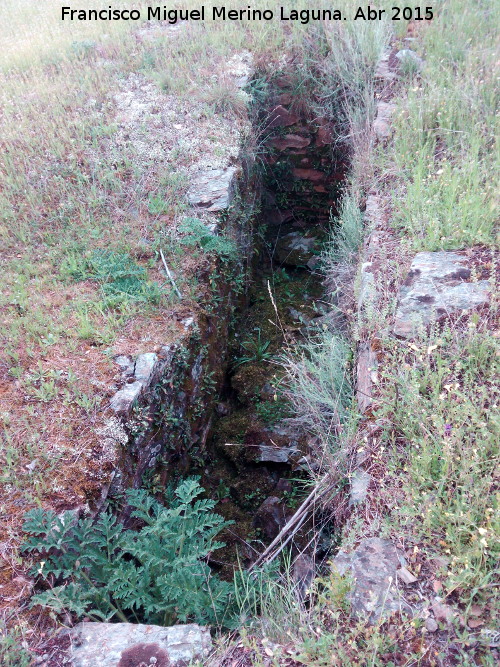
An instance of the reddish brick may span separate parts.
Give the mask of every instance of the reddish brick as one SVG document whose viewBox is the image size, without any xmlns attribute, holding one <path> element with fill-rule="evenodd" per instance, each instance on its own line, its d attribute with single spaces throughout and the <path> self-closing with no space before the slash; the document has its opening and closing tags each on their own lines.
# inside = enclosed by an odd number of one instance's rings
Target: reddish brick
<svg viewBox="0 0 500 667">
<path fill-rule="evenodd" d="M 310 169 L 295 168 L 293 171 L 293 175 L 297 178 L 302 179 L 309 180 L 315 183 L 318 183 L 327 179 L 327 175 L 323 172 L 314 169 Z"/>
<path fill-rule="evenodd" d="M 297 123 L 298 117 L 290 112 L 280 104 L 271 111 L 267 125 L 269 129 L 277 127 L 285 127 L 293 125 Z"/>
<path fill-rule="evenodd" d="M 330 125 L 319 125 L 316 136 L 316 145 L 321 146 L 331 144 L 333 140 L 333 131 Z"/>
<path fill-rule="evenodd" d="M 277 98 L 277 100 L 278 104 L 283 105 L 289 105 L 292 101 L 293 97 L 292 94 L 288 93 L 281 93 Z"/>
<path fill-rule="evenodd" d="M 309 138 L 293 134 L 289 134 L 282 137 L 275 138 L 271 141 L 271 145 L 279 150 L 285 150 L 289 148 L 300 149 L 307 147 L 311 143 L 311 139 Z"/>
</svg>

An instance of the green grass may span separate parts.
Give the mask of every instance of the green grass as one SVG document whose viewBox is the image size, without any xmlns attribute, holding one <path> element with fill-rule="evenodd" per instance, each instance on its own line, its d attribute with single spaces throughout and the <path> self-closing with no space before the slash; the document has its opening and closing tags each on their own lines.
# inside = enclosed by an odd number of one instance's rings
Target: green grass
<svg viewBox="0 0 500 667">
<path fill-rule="evenodd" d="M 289 357 L 285 362 L 288 379 L 284 394 L 290 402 L 305 428 L 316 434 L 326 443 L 334 444 L 339 432 L 348 417 L 351 403 L 352 387 L 350 379 L 351 372 L 349 365 L 351 354 L 350 345 L 339 335 L 334 335 L 325 331 L 315 339 L 304 345 L 300 356 Z"/>
<path fill-rule="evenodd" d="M 429 250 L 461 248 L 479 243 L 491 244 L 496 241 L 497 199 L 494 175 L 500 173 L 500 154 L 498 150 L 498 93 L 496 55 L 498 35 L 495 27 L 500 20 L 498 2 L 473 2 L 464 10 L 463 3 L 451 0 L 443 3 L 437 20 L 423 34 L 419 49 L 426 62 L 422 73 L 408 81 L 408 95 L 400 101 L 393 150 L 387 159 L 393 164 L 402 186 L 402 196 L 398 197 L 394 219 L 396 226 L 412 243 L 415 248 Z"/>
<path fill-rule="evenodd" d="M 347 523 L 342 539 L 351 545 L 370 533 L 407 541 L 414 547 L 414 567 L 421 585 L 428 587 L 435 576 L 445 603 L 458 610 L 460 617 L 448 631 L 435 655 L 446 664 L 454 650 L 457 664 L 494 665 L 494 655 L 485 642 L 473 643 L 474 628 L 498 628 L 497 582 L 500 535 L 497 480 L 500 434 L 498 415 L 498 342 L 492 331 L 497 304 L 492 299 L 490 315 L 473 315 L 466 325 L 451 324 L 440 331 L 434 330 L 411 343 L 397 341 L 388 334 L 392 326 L 397 290 L 405 276 L 402 269 L 413 252 L 423 250 L 461 249 L 497 243 L 495 175 L 499 173 L 496 69 L 498 5 L 492 2 L 461 3 L 450 0 L 438 4 L 435 21 L 419 32 L 411 46 L 426 61 L 421 73 L 406 70 L 396 97 L 395 134 L 387 146 L 373 148 L 363 135 L 373 107 L 369 104 L 354 105 L 349 114 L 353 155 L 351 178 L 331 244 L 325 254 L 325 269 L 333 284 L 339 275 L 350 278 L 343 265 L 357 261 L 361 224 L 360 206 L 371 189 L 380 191 L 388 204 L 389 220 L 402 242 L 397 250 L 388 249 L 376 284 L 384 302 L 365 322 L 352 317 L 352 336 L 366 340 L 376 336 L 380 364 L 373 418 L 383 425 L 380 447 L 371 462 L 383 471 L 372 500 L 375 516 L 369 521 L 362 512 Z M 367 627 L 363 622 L 355 623 L 347 611 L 330 613 L 325 599 L 310 607 L 315 617 L 301 620 L 310 629 L 294 640 L 304 664 L 347 665 L 425 664 L 423 655 L 412 648 L 426 639 L 419 620 Z M 313 432 L 322 433 L 323 446 L 328 439 L 328 425 L 319 426 L 331 411 L 321 402 L 321 380 L 336 364 L 327 360 L 309 367 L 305 384 L 292 374 L 295 406 Z M 325 337 L 318 358 L 326 354 L 331 338 Z M 431 575 L 435 558 L 441 566 Z M 374 90 L 368 81 L 366 88 L 369 97 Z M 319 409 L 311 412 L 312 396 Z M 425 593 L 431 600 L 436 592 Z"/>
<path fill-rule="evenodd" d="M 21 643 L 22 636 L 20 632 L 8 630 L 3 623 L 0 626 L 0 661 L 3 667 L 29 667 L 32 663 L 32 657 L 28 651 Z"/>
<path fill-rule="evenodd" d="M 392 531 L 409 534 L 423 545 L 428 557 L 441 554 L 448 558 L 449 564 L 444 575 L 444 587 L 447 594 L 455 592 L 467 609 L 473 603 L 486 604 L 493 611 L 492 599 L 495 595 L 494 580 L 500 554 L 498 499 L 495 493 L 495 471 L 499 464 L 500 421 L 498 417 L 498 346 L 486 327 L 479 331 L 474 324 L 463 336 L 448 329 L 410 347 L 406 344 L 392 344 L 391 358 L 383 377 L 384 389 L 378 414 L 389 418 L 396 428 L 386 439 L 385 444 L 391 448 L 387 474 L 395 487 L 402 488 L 388 525 Z M 406 448 L 397 445 L 401 436 L 407 444 Z"/>
</svg>

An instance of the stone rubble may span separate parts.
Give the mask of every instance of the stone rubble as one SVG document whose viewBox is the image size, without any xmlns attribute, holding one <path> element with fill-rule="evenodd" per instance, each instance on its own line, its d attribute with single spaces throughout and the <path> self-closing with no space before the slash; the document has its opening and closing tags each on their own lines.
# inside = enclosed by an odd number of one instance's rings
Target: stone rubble
<svg viewBox="0 0 500 667">
<path fill-rule="evenodd" d="M 412 609 L 405 601 L 397 585 L 397 571 L 405 562 L 391 541 L 373 537 L 364 539 L 355 550 L 349 553 L 342 549 L 333 560 L 334 567 L 341 576 L 351 576 L 353 584 L 348 596 L 350 601 L 353 614 L 357 617 L 373 623 L 396 612 L 404 612 L 411 613 Z"/>
<path fill-rule="evenodd" d="M 377 115 L 372 127 L 377 140 L 382 141 L 388 138 L 392 134 L 391 119 L 396 109 L 396 105 L 392 103 L 380 102 L 377 105 Z"/>
<path fill-rule="evenodd" d="M 110 407 L 116 415 L 127 416 L 132 407 L 154 382 L 155 378 L 159 377 L 166 367 L 171 359 L 174 348 L 173 346 L 163 346 L 162 351 L 161 358 L 154 353 L 145 353 L 138 356 L 134 364 L 129 357 L 124 355 L 120 355 L 115 358 L 115 362 L 123 369 L 123 376 L 127 379 L 127 383 L 113 395 L 110 401 Z"/>
<path fill-rule="evenodd" d="M 201 208 L 211 212 L 218 212 L 226 209 L 230 206 L 235 190 L 235 177 L 237 173 L 237 167 L 228 167 L 224 169 L 214 169 L 202 172 L 192 178 L 192 183 L 187 194 L 187 198 L 190 205 Z"/>
</svg>

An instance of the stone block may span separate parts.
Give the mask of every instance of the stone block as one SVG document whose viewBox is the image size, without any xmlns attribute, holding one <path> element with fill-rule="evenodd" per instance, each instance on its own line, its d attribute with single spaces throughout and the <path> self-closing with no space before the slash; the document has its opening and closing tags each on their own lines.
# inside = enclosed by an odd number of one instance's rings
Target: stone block
<svg viewBox="0 0 500 667">
<path fill-rule="evenodd" d="M 114 394 L 110 401 L 110 406 L 115 413 L 124 415 L 128 414 L 133 404 L 139 397 L 143 388 L 143 384 L 137 380 L 133 382 L 125 385 L 124 387 Z"/>
<path fill-rule="evenodd" d="M 129 667 L 133 665 L 155 665 L 155 667 L 170 667 L 185 666 L 196 660 L 200 660 L 207 656 L 211 647 L 210 633 L 208 629 L 195 624 L 166 627 L 138 624 L 85 622 L 77 625 L 69 631 L 71 642 L 71 656 L 74 667 Z"/>
<path fill-rule="evenodd" d="M 295 178 L 308 180 L 314 183 L 324 182 L 328 180 L 328 175 L 321 171 L 315 169 L 305 168 L 293 168 L 293 174 Z"/>
<path fill-rule="evenodd" d="M 187 194 L 188 202 L 193 206 L 201 208 L 212 212 L 225 210 L 229 207 L 234 189 L 234 182 L 237 171 L 237 167 L 229 167 L 225 169 L 212 169 L 201 173 L 194 177 Z"/>
<path fill-rule="evenodd" d="M 271 129 L 279 127 L 286 127 L 294 125 L 298 122 L 298 117 L 294 114 L 289 111 L 284 107 L 282 105 L 278 105 L 271 111 L 268 120 L 266 124 L 267 129 Z"/>
<path fill-rule="evenodd" d="M 145 353 L 140 355 L 139 355 L 135 363 L 135 367 L 134 374 L 136 379 L 144 384 L 148 383 L 153 373 L 158 358 L 155 353 Z"/>
<path fill-rule="evenodd" d="M 391 119 L 396 107 L 396 105 L 391 103 L 379 102 L 377 105 L 377 115 L 375 120 L 373 123 L 373 130 L 376 137 L 379 141 L 386 139 L 392 134 Z"/>
<path fill-rule="evenodd" d="M 311 142 L 310 138 L 294 134 L 289 134 L 281 137 L 277 137 L 271 141 L 271 146 L 281 151 L 289 148 L 296 149 L 302 149 L 308 146 Z"/>
<path fill-rule="evenodd" d="M 417 254 L 412 261 L 408 277 L 400 289 L 394 327 L 395 335 L 410 339 L 417 331 L 420 326 L 426 326 L 433 320 L 446 318 L 453 314 L 472 311 L 489 303 L 491 287 L 488 280 L 471 281 L 472 274 L 466 257 L 453 252 L 438 251 L 436 252 L 422 252 Z"/>
<path fill-rule="evenodd" d="M 368 410 L 372 403 L 373 385 L 376 383 L 378 362 L 377 361 L 376 352 L 372 350 L 369 343 L 361 343 L 358 352 L 356 383 L 356 389 L 357 401 L 359 410 L 362 415 Z"/>
<path fill-rule="evenodd" d="M 334 559 L 333 566 L 340 575 L 351 575 L 353 583 L 349 596 L 353 613 L 357 617 L 372 623 L 389 616 L 396 612 L 411 612 L 411 609 L 401 596 L 397 586 L 397 571 L 404 562 L 393 543 L 389 540 L 373 537 L 364 539 L 355 550 L 349 553 L 341 550 Z"/>
</svg>

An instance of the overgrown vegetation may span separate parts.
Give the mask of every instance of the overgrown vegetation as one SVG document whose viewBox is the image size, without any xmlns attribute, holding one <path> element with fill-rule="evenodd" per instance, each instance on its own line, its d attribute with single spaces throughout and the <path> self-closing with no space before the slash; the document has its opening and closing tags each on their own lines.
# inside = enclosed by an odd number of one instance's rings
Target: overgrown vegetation
<svg viewBox="0 0 500 667">
<path fill-rule="evenodd" d="M 215 233 L 206 226 L 203 222 L 197 218 L 185 218 L 179 226 L 179 231 L 182 235 L 180 244 L 189 248 L 197 247 L 208 253 L 213 253 L 225 259 L 236 259 L 237 249 L 236 243 L 231 239 L 224 235 Z"/>
<path fill-rule="evenodd" d="M 392 151 L 384 157 L 393 164 L 400 179 L 402 196 L 397 198 L 394 222 L 416 249 L 430 250 L 460 248 L 482 243 L 491 243 L 496 241 L 497 198 L 493 176 L 500 169 L 499 155 L 496 145 L 498 138 L 498 101 L 496 47 L 498 40 L 496 26 L 500 18 L 498 5 L 493 2 L 473 3 L 465 10 L 460 2 L 451 0 L 443 4 L 441 16 L 447 15 L 450 20 L 445 26 L 442 17 L 422 33 L 420 47 L 426 60 L 422 73 L 409 78 L 407 94 L 396 120 L 396 130 Z"/>
<path fill-rule="evenodd" d="M 4 667 L 29 667 L 32 663 L 32 658 L 29 652 L 25 647 L 21 645 L 21 633 L 18 631 L 11 632 L 3 623 L 0 627 L 0 663 Z"/>
<path fill-rule="evenodd" d="M 348 343 L 338 334 L 325 332 L 304 346 L 301 358 L 291 357 L 285 362 L 289 379 L 286 395 L 292 404 L 295 412 L 299 416 L 307 430 L 319 436 L 325 447 L 332 447 L 333 453 L 338 446 L 338 438 L 348 417 L 351 406 L 352 396 L 351 369 L 349 363 L 352 354 Z"/>
<path fill-rule="evenodd" d="M 387 462 L 391 488 L 401 485 L 401 490 L 395 497 L 396 511 L 392 512 L 393 530 L 401 530 L 425 547 L 429 559 L 442 553 L 449 562 L 444 570 L 443 585 L 447 595 L 457 594 L 467 610 L 475 603 L 485 604 L 494 617 L 495 579 L 500 554 L 498 500 L 494 491 L 500 439 L 500 422 L 496 408 L 498 400 L 497 380 L 499 367 L 496 341 L 490 336 L 488 328 L 476 317 L 465 332 L 458 332 L 449 327 L 424 338 L 416 345 L 395 344 L 390 348 L 391 362 L 384 374 L 384 403 L 378 413 L 389 418 L 395 429 L 385 437 L 385 442 L 395 453 Z M 405 450 L 396 441 L 401 437 L 411 445 Z"/>
<path fill-rule="evenodd" d="M 347 108 L 353 161 L 351 180 L 324 259 L 329 286 L 335 291 L 352 275 L 363 234 L 362 208 L 367 194 L 375 189 L 388 201 L 389 223 L 401 238 L 399 250 L 388 249 L 376 289 L 383 295 L 383 307 L 356 318 L 354 296 L 336 302 L 347 317 L 356 340 L 374 340 L 381 365 L 371 419 L 383 425 L 380 447 L 371 463 L 378 487 L 366 510 L 375 512 L 370 519 L 355 513 L 344 529 L 344 543 L 353 544 L 366 535 L 381 535 L 411 544 L 410 567 L 419 577 L 420 590 L 432 601 L 436 595 L 457 614 L 436 646 L 420 619 L 367 626 L 361 621 L 356 625 L 348 613 L 330 615 L 326 601 L 314 603 L 300 625 L 319 628 L 295 639 L 303 649 L 298 659 L 305 664 L 374 665 L 399 664 L 494 664 L 494 628 L 498 626 L 498 504 L 495 469 L 498 464 L 497 374 L 498 343 L 491 329 L 497 306 L 494 297 L 488 311 L 444 327 L 420 332 L 420 338 L 410 343 L 397 341 L 389 334 L 396 303 L 395 292 L 401 283 L 410 251 L 458 249 L 495 244 L 495 195 L 491 175 L 498 172 L 498 153 L 496 149 L 495 30 L 498 8 L 492 1 L 465 6 L 452 0 L 441 4 L 436 20 L 425 27 L 416 26 L 411 46 L 424 61 L 400 68 L 403 79 L 395 99 L 397 107 L 394 139 L 374 150 L 368 127 L 373 107 L 373 81 L 366 86 L 368 101 Z M 298 373 L 295 360 L 289 361 L 295 411 L 315 433 L 322 434 L 320 452 L 329 451 L 332 407 L 318 399 L 318 412 L 311 411 L 311 397 L 320 398 L 323 378 L 339 367 L 338 359 L 324 360 L 332 338 L 327 335 L 320 348 L 322 363 L 314 364 L 318 350 L 310 352 Z M 496 258 L 485 253 L 483 259 L 495 295 Z M 361 452 L 365 446 L 349 428 L 340 440 Z M 343 57 L 340 49 L 332 62 Z"/>
<path fill-rule="evenodd" d="M 270 345 L 270 340 L 263 340 L 261 330 L 258 326 L 255 330 L 255 334 L 254 338 L 240 342 L 242 347 L 246 353 L 236 359 L 234 365 L 235 368 L 243 364 L 267 361 L 268 362 L 276 358 L 268 349 Z"/>
<path fill-rule="evenodd" d="M 28 536 L 23 550 L 39 558 L 32 572 L 49 589 L 32 597 L 32 604 L 47 607 L 57 612 L 70 612 L 78 618 L 85 616 L 97 620 L 115 620 L 170 625 L 176 622 L 195 622 L 220 627 L 232 627 L 239 618 L 235 590 L 245 578 L 244 572 L 236 573 L 233 583 L 222 581 L 211 571 L 206 559 L 212 553 L 226 545 L 214 538 L 231 523 L 212 511 L 217 501 L 199 498 L 203 491 L 195 479 L 187 479 L 178 486 L 167 508 L 143 490 L 127 491 L 126 501 L 133 510 L 131 516 L 138 520 L 140 527 L 136 530 L 127 528 L 110 512 L 101 513 L 95 522 L 91 519 L 81 519 L 75 524 L 65 515 L 58 517 L 53 511 L 33 510 L 28 514 L 23 529 Z M 252 584 L 250 580 L 246 584 L 246 603 L 250 603 Z"/>
<path fill-rule="evenodd" d="M 181 25 L 179 32 L 159 25 L 117 21 L 60 21 L 61 3 L 51 0 L 38 5 L 30 0 L 6 0 L 0 4 L 2 62 L 0 66 L 0 232 L 2 263 L 0 391 L 0 511 L 4 517 L 0 542 L 8 546 L 0 614 L 22 629 L 31 642 L 42 632 L 23 602 L 17 601 L 14 580 L 20 569 L 16 553 L 24 510 L 60 502 L 65 506 L 84 504 L 98 495 L 113 468 L 112 453 L 100 433 L 105 426 L 103 412 L 117 369 L 111 358 L 117 354 L 139 354 L 170 343 L 178 333 L 178 322 L 202 310 L 217 311 L 216 289 L 234 263 L 235 244 L 197 220 L 178 230 L 188 217 L 186 191 L 193 173 L 208 168 L 224 168 L 237 160 L 249 96 L 235 86 L 240 62 L 235 56 L 250 51 L 277 59 L 283 49 L 299 42 L 304 26 L 293 27 L 293 34 L 258 25 L 247 27 L 237 22 Z M 223 270 L 210 268 L 210 289 L 206 289 L 198 267 L 205 260 L 223 265 Z M 163 250 L 183 300 L 177 298 L 158 255 Z M 242 279 L 232 270 L 230 279 L 240 285 Z"/>
</svg>

